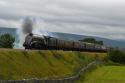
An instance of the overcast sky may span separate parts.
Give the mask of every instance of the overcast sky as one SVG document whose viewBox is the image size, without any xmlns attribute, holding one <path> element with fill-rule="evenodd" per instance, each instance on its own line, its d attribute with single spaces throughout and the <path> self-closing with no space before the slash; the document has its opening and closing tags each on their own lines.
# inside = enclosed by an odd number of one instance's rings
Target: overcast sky
<svg viewBox="0 0 125 83">
<path fill-rule="evenodd" d="M 38 22 L 39 26 L 40 27 L 45 30 L 51 31 L 55 32 L 55 31 L 59 32 L 63 32 L 77 34 L 88 35 L 92 35 L 96 36 L 109 38 L 116 39 L 125 40 L 125 0 L 0 0 L 0 26 L 4 27 L 15 27 L 19 28 L 21 23 L 20 21 L 28 16 L 31 17 L 35 18 Z"/>
</svg>

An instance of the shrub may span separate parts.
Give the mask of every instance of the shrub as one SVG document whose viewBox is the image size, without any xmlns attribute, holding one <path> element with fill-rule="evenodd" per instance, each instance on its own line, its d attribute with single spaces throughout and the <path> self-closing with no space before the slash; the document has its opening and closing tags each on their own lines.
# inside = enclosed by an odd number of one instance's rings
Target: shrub
<svg viewBox="0 0 125 83">
<path fill-rule="evenodd" d="M 125 52 L 123 52 L 117 49 L 110 49 L 108 54 L 109 54 L 108 58 L 112 61 L 118 63 L 125 64 Z"/>
</svg>

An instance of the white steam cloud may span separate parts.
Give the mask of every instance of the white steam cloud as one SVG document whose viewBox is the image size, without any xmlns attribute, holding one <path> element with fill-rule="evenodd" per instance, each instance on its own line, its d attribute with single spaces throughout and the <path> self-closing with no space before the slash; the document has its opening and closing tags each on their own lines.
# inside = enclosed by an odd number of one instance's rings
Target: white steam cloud
<svg viewBox="0 0 125 83">
<path fill-rule="evenodd" d="M 47 25 L 48 24 L 43 21 L 44 20 L 39 19 L 36 19 L 35 22 L 33 30 L 33 32 L 31 33 L 36 34 L 47 36 L 56 36 L 50 32 L 46 30 Z M 51 27 L 51 26 L 50 25 L 50 27 Z"/>
<path fill-rule="evenodd" d="M 32 18 L 26 17 L 28 18 L 26 18 L 22 20 L 21 21 L 21 25 L 19 26 L 20 28 L 19 27 L 17 31 L 18 37 L 18 42 L 16 47 L 19 48 L 23 48 L 23 44 L 25 40 L 25 36 L 29 33 L 33 33 L 32 32 L 34 26 L 33 22 L 34 23 Z"/>
</svg>

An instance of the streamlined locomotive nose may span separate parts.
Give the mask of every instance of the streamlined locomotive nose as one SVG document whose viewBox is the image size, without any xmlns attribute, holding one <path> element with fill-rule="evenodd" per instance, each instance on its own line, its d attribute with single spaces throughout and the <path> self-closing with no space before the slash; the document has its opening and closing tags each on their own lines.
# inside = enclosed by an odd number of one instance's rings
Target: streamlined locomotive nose
<svg viewBox="0 0 125 83">
<path fill-rule="evenodd" d="M 31 33 L 29 33 L 25 38 L 25 42 L 23 44 L 24 47 L 29 47 L 30 44 L 32 39 L 33 34 Z"/>
</svg>

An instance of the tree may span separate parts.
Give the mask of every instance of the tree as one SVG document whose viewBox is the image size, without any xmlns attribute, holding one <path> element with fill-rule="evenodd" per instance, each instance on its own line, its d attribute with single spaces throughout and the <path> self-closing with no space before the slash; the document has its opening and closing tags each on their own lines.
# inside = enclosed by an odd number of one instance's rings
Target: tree
<svg viewBox="0 0 125 83">
<path fill-rule="evenodd" d="M 92 38 L 86 38 L 78 41 L 84 42 L 96 44 L 103 45 L 103 41 L 97 41 L 96 39 Z"/>
<path fill-rule="evenodd" d="M 102 45 L 103 45 L 103 41 L 97 41 L 97 44 Z"/>
<path fill-rule="evenodd" d="M 15 40 L 15 38 L 11 35 L 7 33 L 0 36 L 0 48 L 13 48 Z"/>
<path fill-rule="evenodd" d="M 94 43 L 97 41 L 93 38 L 84 38 L 86 39 L 78 40 L 82 42 Z"/>
</svg>

